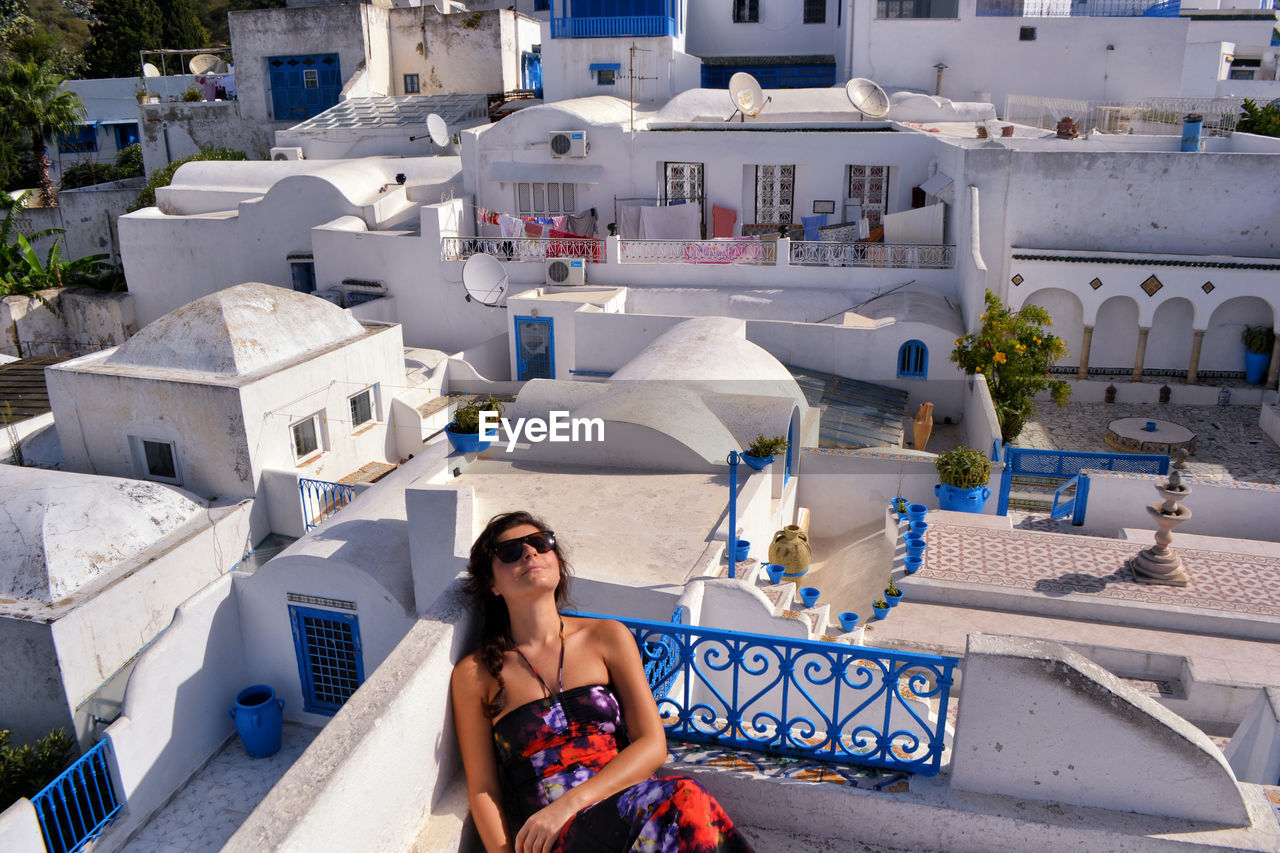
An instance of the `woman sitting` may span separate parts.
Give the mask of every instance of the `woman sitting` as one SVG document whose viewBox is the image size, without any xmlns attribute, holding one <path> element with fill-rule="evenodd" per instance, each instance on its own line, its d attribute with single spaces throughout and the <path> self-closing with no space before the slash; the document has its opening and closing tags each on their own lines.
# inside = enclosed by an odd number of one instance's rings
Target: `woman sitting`
<svg viewBox="0 0 1280 853">
<path fill-rule="evenodd" d="M 512 512 L 493 518 L 471 548 L 467 589 L 479 608 L 482 648 L 462 659 L 454 669 L 451 690 L 455 726 L 467 778 L 469 801 L 474 822 L 487 851 L 615 853 L 626 851 L 751 851 L 714 798 L 694 781 L 676 776 L 653 776 L 667 756 L 665 734 L 634 639 L 626 627 L 615 621 L 561 616 L 558 611 L 566 596 L 570 568 L 553 532 L 527 512 Z"/>
</svg>

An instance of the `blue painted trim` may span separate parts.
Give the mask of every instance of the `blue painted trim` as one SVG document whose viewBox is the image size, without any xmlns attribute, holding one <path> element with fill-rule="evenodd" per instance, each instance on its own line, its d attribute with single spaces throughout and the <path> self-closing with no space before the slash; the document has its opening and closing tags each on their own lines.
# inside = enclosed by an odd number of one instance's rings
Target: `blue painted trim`
<svg viewBox="0 0 1280 853">
<path fill-rule="evenodd" d="M 517 364 L 517 381 L 525 381 L 535 378 L 555 379 L 554 328 L 553 318 L 548 317 L 514 316 L 515 347 Z M 530 367 L 530 360 L 522 356 L 522 324 L 545 324 L 547 328 L 547 375 L 535 374 Z"/>
<path fill-rule="evenodd" d="M 914 378 L 923 379 L 927 378 L 928 368 L 928 348 L 922 341 L 914 339 L 903 343 L 898 352 L 897 378 Z"/>
<path fill-rule="evenodd" d="M 336 713 L 364 679 L 361 642 L 358 618 L 356 614 L 289 604 L 288 609 L 305 708 L 309 712 L 331 716 Z M 335 637 L 322 637 L 309 630 L 307 620 L 332 624 L 327 630 L 350 641 L 351 649 L 335 648 L 338 653 L 350 652 L 350 660 L 339 660 L 330 655 L 323 661 L 314 660 L 310 648 L 328 645 L 333 646 Z M 350 692 L 339 701 L 330 701 L 317 695 L 318 688 L 334 693 L 335 683 L 341 680 L 353 683 Z"/>
<path fill-rule="evenodd" d="M 597 371 L 572 369 L 568 372 L 572 375 L 581 375 L 603 377 L 611 377 L 614 373 L 611 371 Z"/>
<path fill-rule="evenodd" d="M 73 853 L 80 850 L 112 823 L 122 808 L 123 802 L 116 794 L 109 764 L 114 758 L 111 737 L 105 737 L 29 800 L 37 813 L 46 849 L 55 853 Z"/>
<path fill-rule="evenodd" d="M 592 63 L 588 66 L 591 71 L 610 70 L 618 71 L 622 68 L 620 63 Z"/>
</svg>

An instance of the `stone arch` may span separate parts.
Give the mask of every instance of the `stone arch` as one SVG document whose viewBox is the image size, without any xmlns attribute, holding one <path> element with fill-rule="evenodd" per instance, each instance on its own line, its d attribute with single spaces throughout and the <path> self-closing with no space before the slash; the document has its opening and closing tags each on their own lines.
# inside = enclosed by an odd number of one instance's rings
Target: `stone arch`
<svg viewBox="0 0 1280 853">
<path fill-rule="evenodd" d="M 1188 298 L 1175 297 L 1166 300 L 1155 308 L 1148 338 L 1144 367 L 1149 370 L 1173 370 L 1186 371 L 1189 365 L 1193 341 L 1194 305 Z"/>
<path fill-rule="evenodd" d="M 1226 300 L 1215 308 L 1210 317 L 1203 341 L 1200 365 L 1202 375 L 1206 372 L 1227 372 L 1238 373 L 1244 370 L 1244 346 L 1241 339 L 1244 328 L 1249 325 L 1271 324 L 1275 312 L 1266 300 L 1256 296 L 1241 296 Z"/>
<path fill-rule="evenodd" d="M 1065 342 L 1067 347 L 1067 354 L 1063 359 L 1059 366 L 1079 366 L 1082 349 L 1084 318 L 1084 306 L 1078 295 L 1068 290 L 1057 288 L 1045 288 L 1033 293 L 1025 300 L 1024 305 L 1036 305 L 1045 309 L 1053 320 L 1051 331 Z"/>
<path fill-rule="evenodd" d="M 1104 301 L 1099 307 L 1093 335 L 1090 359 L 1091 368 L 1132 370 L 1137 349 L 1139 308 L 1137 302 L 1129 296 L 1114 296 Z"/>
</svg>

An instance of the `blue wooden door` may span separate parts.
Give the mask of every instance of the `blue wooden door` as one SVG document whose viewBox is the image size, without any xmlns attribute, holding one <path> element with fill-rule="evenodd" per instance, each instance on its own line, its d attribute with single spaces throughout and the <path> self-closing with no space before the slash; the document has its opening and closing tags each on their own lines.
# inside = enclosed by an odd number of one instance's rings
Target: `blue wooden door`
<svg viewBox="0 0 1280 853">
<path fill-rule="evenodd" d="M 517 357 L 517 380 L 522 381 L 537 378 L 555 379 L 553 322 L 551 318 L 539 318 L 516 316 L 515 321 L 516 349 Z"/>
<path fill-rule="evenodd" d="M 338 103 L 342 82 L 338 54 L 313 54 L 307 55 L 269 57 L 268 64 L 274 120 L 301 121 L 315 116 Z"/>
</svg>

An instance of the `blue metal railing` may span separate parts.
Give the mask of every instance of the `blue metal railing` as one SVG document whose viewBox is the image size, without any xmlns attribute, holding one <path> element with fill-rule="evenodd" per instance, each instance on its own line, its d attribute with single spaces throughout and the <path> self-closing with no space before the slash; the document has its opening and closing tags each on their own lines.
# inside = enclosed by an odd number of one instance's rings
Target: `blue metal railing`
<svg viewBox="0 0 1280 853">
<path fill-rule="evenodd" d="M 840 763 L 891 768 L 932 776 L 938 772 L 945 743 L 945 727 L 956 658 L 636 619 L 621 618 L 636 638 L 668 737 L 682 741 L 701 742 Z"/>
<path fill-rule="evenodd" d="M 333 515 L 353 500 L 355 493 L 355 487 L 349 485 L 312 479 L 300 478 L 299 485 L 306 530 L 310 531 Z"/>
<path fill-rule="evenodd" d="M 122 806 L 114 790 L 109 763 L 113 756 L 110 738 L 106 738 L 93 747 L 31 799 L 37 813 L 47 850 L 51 853 L 73 853 L 80 850 L 91 840 L 99 835 L 115 818 Z"/>
<path fill-rule="evenodd" d="M 561 17 L 551 18 L 552 38 L 652 37 L 676 36 L 676 19 L 670 16 L 645 15 L 641 16 L 596 17 Z"/>
<path fill-rule="evenodd" d="M 1135 473 L 1168 474 L 1170 461 L 1168 456 L 1151 454 L 1113 454 L 1077 451 L 1044 450 L 1010 447 L 1005 452 L 1005 467 L 1002 475 L 997 514 L 1007 516 L 1013 476 L 1026 476 L 1065 480 L 1076 476 L 1084 468 Z M 1075 510 L 1082 524 L 1085 507 L 1081 504 Z"/>
<path fill-rule="evenodd" d="M 1178 18 L 1180 9 L 1180 0 L 977 0 L 975 16 L 1024 17 L 1030 18 L 1047 17 L 1163 17 Z"/>
<path fill-rule="evenodd" d="M 1050 514 L 1051 518 L 1058 519 L 1071 515 L 1073 526 L 1079 526 L 1084 523 L 1090 482 L 1090 478 L 1084 470 L 1074 477 L 1060 485 L 1055 491 Z M 1062 499 L 1063 493 L 1070 489 L 1074 489 L 1073 496 L 1068 500 Z"/>
</svg>

